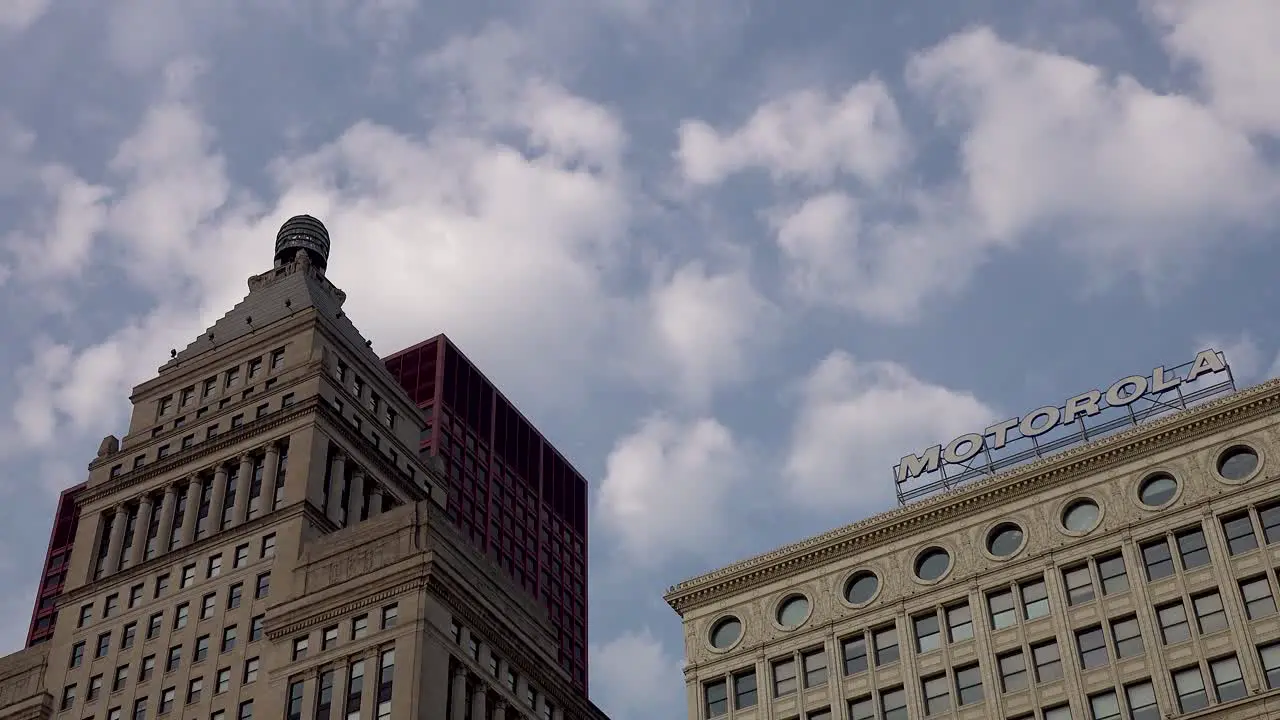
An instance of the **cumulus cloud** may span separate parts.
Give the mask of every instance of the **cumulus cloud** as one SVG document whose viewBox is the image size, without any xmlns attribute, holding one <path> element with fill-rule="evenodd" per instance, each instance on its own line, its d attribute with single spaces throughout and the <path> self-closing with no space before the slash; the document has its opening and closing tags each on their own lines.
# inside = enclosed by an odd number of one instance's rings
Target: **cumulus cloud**
<svg viewBox="0 0 1280 720">
<path fill-rule="evenodd" d="M 909 145 L 896 104 L 884 82 L 869 80 L 854 85 L 838 98 L 816 90 L 801 90 L 761 105 L 740 128 L 722 132 L 699 120 L 687 120 L 679 127 L 679 147 L 675 155 L 685 180 L 696 185 L 715 185 L 733 174 L 751 169 L 764 169 L 776 181 L 794 181 L 822 185 L 842 176 L 851 176 L 871 185 L 880 183 L 901 166 L 909 154 Z"/>
<path fill-rule="evenodd" d="M 52 0 L 7 0 L 0 4 L 0 32 L 17 33 L 25 30 L 31 26 L 44 15 L 52 4 Z"/>
<path fill-rule="evenodd" d="M 638 631 L 627 631 L 603 644 L 591 648 L 593 696 L 601 697 L 602 708 L 613 720 L 639 720 L 662 717 L 679 717 L 683 712 L 683 694 L 672 690 L 683 686 L 681 658 L 666 651 L 661 642 L 646 627 Z"/>
<path fill-rule="evenodd" d="M 1019 47 L 1002 40 L 987 28 L 957 34 L 913 58 L 906 73 L 911 86 L 929 100 L 941 121 L 960 123 L 964 133 L 960 151 L 967 208 L 992 240 L 1015 238 L 1042 230 L 1060 230 L 1064 246 L 1086 252 L 1100 270 L 1119 264 L 1149 279 L 1186 264 L 1192 252 L 1209 246 L 1207 228 L 1263 222 L 1278 193 L 1277 179 L 1248 137 L 1192 97 L 1156 93 L 1128 76 L 1111 77 L 1106 71 L 1073 58 Z"/>
<path fill-rule="evenodd" d="M 800 403 L 783 472 L 793 501 L 809 510 L 867 515 L 887 508 L 895 502 L 892 468 L 903 455 L 987 426 L 999 413 L 970 393 L 950 389 L 916 378 L 907 368 L 892 362 L 862 361 L 840 350 L 825 357 L 801 383 Z"/>
<path fill-rule="evenodd" d="M 597 488 L 596 515 L 616 538 L 627 559 L 650 568 L 672 557 L 683 555 L 702 555 L 723 542 L 728 528 L 723 512 L 732 493 L 742 484 L 746 465 L 742 450 L 730 430 L 712 417 L 684 420 L 658 414 L 644 419 L 632 433 L 618 440 L 607 458 L 605 476 Z"/>
<path fill-rule="evenodd" d="M 1217 111 L 1244 130 L 1280 136 L 1280 98 L 1274 90 L 1280 83 L 1280 45 L 1275 41 L 1276 29 L 1280 27 L 1280 5 L 1270 0 L 1223 0 L 1212 3 L 1195 2 L 1191 0 L 1147 0 L 1146 7 L 1163 32 L 1164 45 L 1173 56 L 1195 68 L 1201 86 Z"/>
</svg>

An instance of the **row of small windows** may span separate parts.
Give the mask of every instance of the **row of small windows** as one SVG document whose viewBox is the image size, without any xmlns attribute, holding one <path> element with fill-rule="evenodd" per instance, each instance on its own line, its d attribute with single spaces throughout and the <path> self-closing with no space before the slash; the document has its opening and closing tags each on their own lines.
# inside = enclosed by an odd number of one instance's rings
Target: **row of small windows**
<svg viewBox="0 0 1280 720">
<path fill-rule="evenodd" d="M 1139 544 L 1148 580 L 1154 581 L 1174 573 L 1170 539 L 1177 548 L 1182 565 L 1188 569 L 1210 563 L 1210 555 L 1202 528 L 1198 526 Z M 1221 523 L 1228 552 L 1233 556 L 1258 548 L 1259 531 L 1268 544 L 1280 542 L 1280 502 L 1224 515 Z M 1090 567 L 1100 575 L 1105 592 L 1108 584 L 1127 586 L 1122 560 L 1118 553 L 1112 557 L 1100 558 L 1090 565 L 1068 570 L 1064 575 L 1069 599 L 1084 593 L 1092 593 Z M 1023 529 L 1014 522 L 1000 522 L 987 533 L 986 550 L 995 558 L 1008 558 L 1021 549 L 1025 538 Z M 913 567 L 915 578 L 925 582 L 937 582 L 951 570 L 952 558 L 946 549 L 934 545 L 917 554 Z M 857 570 L 844 584 L 844 600 L 857 608 L 868 604 L 877 596 L 880 585 L 878 576 L 870 570 Z M 1063 512 L 1063 527 L 1075 531 L 1086 531 L 1095 527 L 1101 511 L 1092 499 L 1080 499 L 1068 503 Z M 785 630 L 797 628 L 808 618 L 809 600 L 801 594 L 788 595 L 778 606 L 774 621 Z M 1161 473 L 1147 478 L 1139 487 L 1144 502 L 1156 506 L 1168 502 L 1177 491 L 1177 482 L 1169 475 Z M 742 623 L 735 617 L 725 617 L 713 626 L 709 638 L 713 649 L 724 650 L 734 645 L 742 634 Z M 1253 453 L 1246 448 L 1240 447 L 1226 451 L 1223 463 L 1237 474 L 1249 465 L 1237 459 L 1243 453 Z"/>
<path fill-rule="evenodd" d="M 365 613 L 352 618 L 349 622 L 348 633 L 348 640 L 353 642 L 365 638 L 369 632 L 369 615 Z M 304 635 L 293 639 L 291 649 L 291 661 L 296 662 L 301 661 L 308 656 L 310 645 L 310 635 Z M 335 624 L 321 629 L 321 652 L 335 648 L 339 642 L 340 626 Z M 388 630 L 396 626 L 398 619 L 398 604 L 392 604 L 382 608 L 380 614 L 380 630 Z"/>
<path fill-rule="evenodd" d="M 276 550 L 276 537 L 273 532 L 262 537 L 258 550 L 259 560 L 265 560 L 274 557 Z M 222 572 L 222 554 L 218 553 L 206 558 L 205 579 L 217 578 Z M 171 577 L 169 573 L 162 573 L 153 580 L 152 599 L 159 599 L 169 590 Z M 186 589 L 195 583 L 197 564 L 192 563 L 182 566 L 179 578 L 179 589 Z M 112 593 L 103 598 L 102 619 L 108 619 L 119 609 L 119 593 Z M 233 570 L 247 565 L 250 549 L 249 542 L 236 546 L 233 555 Z M 133 609 L 141 603 L 145 589 L 145 583 L 137 583 L 130 588 L 127 598 L 127 609 Z M 90 602 L 80 606 L 77 628 L 83 628 L 93 621 L 94 603 Z M 269 573 L 263 573 L 257 580 L 258 592 L 265 592 L 269 584 Z M 238 597 L 242 583 L 231 585 L 231 592 Z"/>
<path fill-rule="evenodd" d="M 1247 694 L 1238 655 L 1229 653 L 1171 670 L 1179 714 L 1194 712 L 1216 704 L 1242 699 Z M 1051 638 L 999 656 L 996 661 L 999 692 L 1006 694 L 1026 690 L 1030 685 L 1057 682 L 1064 677 L 1062 658 L 1057 641 Z M 920 692 L 927 717 L 941 715 L 953 708 L 983 703 L 985 695 L 979 663 L 974 662 L 920 678 Z M 1088 696 L 1089 720 L 1115 720 L 1123 716 L 1136 720 L 1158 720 L 1162 715 L 1150 678 Z M 793 695 L 801 689 L 824 687 L 829 681 L 826 652 L 820 648 L 769 662 L 772 678 L 771 697 L 775 699 Z M 756 707 L 760 700 L 756 670 L 750 667 L 703 683 L 703 709 L 705 718 L 723 717 L 731 709 L 740 711 Z M 900 719 L 907 717 L 906 689 L 900 685 L 848 700 L 848 716 L 851 720 Z M 1076 632 L 1081 667 L 1086 670 L 1106 664 L 1106 646 L 1100 626 Z M 1110 622 L 1118 658 L 1141 655 L 1144 650 L 1135 617 Z M 841 641 L 844 675 L 853 676 L 868 670 L 868 646 L 862 634 Z M 897 631 L 891 627 L 872 632 L 872 657 L 877 668 L 899 660 Z M 1256 646 L 1269 689 L 1280 689 L 1280 641 Z M 1067 704 L 1043 709 L 1041 716 L 1046 720 L 1071 719 Z M 829 718 L 829 707 L 808 713 L 805 718 Z M 1033 713 L 1014 720 L 1031 720 Z"/>
<path fill-rule="evenodd" d="M 385 402 L 376 392 L 369 392 L 366 396 L 366 382 L 357 375 L 352 374 L 354 381 L 350 386 L 348 382 L 349 369 L 345 363 L 339 361 L 334 370 L 334 377 L 342 387 L 352 393 L 357 402 L 362 404 L 389 429 L 395 430 L 397 416 L 390 404 Z"/>
<path fill-rule="evenodd" d="M 340 668 L 325 668 L 320 671 L 316 681 L 314 711 L 314 720 L 328 720 L 331 716 L 359 720 L 365 692 L 365 659 L 355 659 L 346 663 L 346 689 L 337 703 L 338 711 L 334 714 L 336 675 Z M 395 647 L 388 647 L 379 651 L 374 690 L 374 720 L 391 720 L 391 707 L 395 666 Z M 285 720 L 302 720 L 304 699 L 306 692 L 306 678 L 298 677 L 290 680 L 286 693 Z"/>
<path fill-rule="evenodd" d="M 500 677 L 502 659 L 488 647 L 485 670 L 491 677 L 504 683 L 508 691 L 516 696 L 529 709 L 537 708 L 538 690 L 524 677 L 525 692 L 521 698 L 519 691 L 522 679 L 517 672 L 508 665 L 505 670 L 505 677 Z M 467 657 L 476 663 L 482 663 L 481 643 L 469 629 L 464 629 L 455 622 L 451 622 L 451 638 L 456 645 L 462 646 Z M 550 698 L 544 692 L 542 710 L 543 720 L 552 720 L 556 707 Z"/>
<path fill-rule="evenodd" d="M 178 686 L 169 686 L 160 691 L 156 705 L 157 716 L 163 716 L 172 712 L 177 702 Z M 191 705 L 200 701 L 205 691 L 204 675 L 188 680 L 185 696 L 185 705 Z M 214 697 L 226 694 L 231 688 L 231 667 L 223 667 L 216 670 L 213 691 Z M 84 703 L 86 707 L 96 702 L 101 695 L 104 682 L 100 673 L 89 679 Z M 243 662 L 242 686 L 256 682 L 260 667 L 260 658 L 254 657 Z M 73 683 L 64 687 L 59 704 L 60 713 L 74 708 L 77 697 L 77 685 Z M 123 691 L 129 680 L 128 664 L 117 667 L 113 675 L 111 694 L 115 694 Z M 135 698 L 130 716 L 131 720 L 147 720 L 150 697 Z M 155 674 L 155 656 L 149 656 L 142 661 L 138 683 L 148 682 Z M 253 700 L 246 700 L 237 705 L 236 720 L 253 720 Z M 114 706 L 107 711 L 106 720 L 123 720 L 123 706 Z M 217 709 L 210 714 L 210 720 L 227 720 L 226 711 Z M 175 668 L 166 667 L 165 674 L 171 673 Z M 191 717 L 185 713 L 181 717 Z"/>
<path fill-rule="evenodd" d="M 192 385 L 177 392 L 177 411 L 193 406 L 196 397 L 196 386 Z M 204 401 L 212 398 L 219 389 L 219 376 L 214 376 L 204 380 L 200 386 L 200 400 Z M 281 370 L 284 365 L 284 348 L 278 348 L 270 353 L 266 359 L 266 367 L 272 373 Z M 223 372 L 221 386 L 224 389 L 234 388 L 240 381 L 240 365 Z M 264 358 L 253 358 L 247 363 L 246 374 L 248 380 L 256 380 L 264 371 Z M 175 410 L 175 396 L 171 394 L 161 398 L 158 404 L 157 417 L 161 419 Z"/>
<path fill-rule="evenodd" d="M 219 423 L 213 423 L 205 427 L 203 438 L 198 440 L 197 433 L 189 433 L 179 439 L 176 449 L 173 443 L 166 443 L 157 447 L 155 460 L 159 461 L 171 456 L 175 452 L 190 450 L 199 443 L 213 440 L 221 434 L 221 427 Z M 264 402 L 255 407 L 253 420 L 259 420 L 266 417 L 272 413 L 271 402 Z M 239 413 L 232 416 L 229 422 L 229 429 L 234 431 L 244 427 L 246 417 L 245 413 Z M 281 396 L 279 403 L 279 410 L 287 409 L 296 403 L 295 393 L 287 393 Z M 133 458 L 131 469 L 136 470 L 146 465 L 148 453 L 140 453 Z M 124 464 L 116 464 L 110 468 L 110 478 L 118 478 L 124 471 Z M 173 427 L 177 429 L 186 426 L 186 416 L 175 419 Z M 197 414 L 197 419 L 203 418 L 209 408 L 202 408 Z M 152 431 L 152 437 L 158 437 L 164 428 L 158 427 Z M 252 387 L 244 392 L 244 399 L 248 399 L 252 392 Z M 273 381 L 269 380 L 267 384 L 269 390 Z"/>
</svg>

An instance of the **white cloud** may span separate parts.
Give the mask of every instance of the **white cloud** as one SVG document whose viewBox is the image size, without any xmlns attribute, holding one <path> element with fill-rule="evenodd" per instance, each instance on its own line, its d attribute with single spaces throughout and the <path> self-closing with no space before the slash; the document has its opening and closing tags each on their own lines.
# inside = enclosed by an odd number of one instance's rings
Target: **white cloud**
<svg viewBox="0 0 1280 720">
<path fill-rule="evenodd" d="M 1216 109 L 1233 122 L 1248 130 L 1280 135 L 1280 96 L 1274 89 L 1280 85 L 1280 44 L 1275 40 L 1280 25 L 1280 5 L 1272 0 L 1220 0 L 1210 3 L 1187 0 L 1148 0 L 1146 5 L 1165 31 L 1164 45 L 1174 57 L 1193 64 L 1198 69 L 1200 82 Z"/>
<path fill-rule="evenodd" d="M 651 288 L 647 303 L 640 307 L 650 324 L 649 331 L 638 336 L 640 347 L 631 355 L 633 371 L 660 387 L 665 385 L 681 400 L 696 405 L 707 401 L 715 389 L 746 379 L 752 370 L 754 351 L 768 344 L 777 332 L 778 309 L 753 286 L 745 270 L 739 269 L 718 273 L 710 272 L 702 262 L 692 262 L 681 267 Z"/>
<path fill-rule="evenodd" d="M 47 217 L 42 213 L 37 215 L 39 227 L 30 232 L 15 232 L 6 239 L 6 245 L 18 259 L 17 271 L 36 279 L 46 279 L 50 276 L 78 276 L 89 259 L 95 237 L 106 225 L 107 217 L 103 202 L 109 194 L 109 188 L 87 183 L 67 168 L 57 165 L 51 165 L 44 168 L 39 174 L 43 187 L 53 206 Z"/>
<path fill-rule="evenodd" d="M 1232 338 L 1226 338 L 1219 336 L 1205 336 L 1197 339 L 1193 352 L 1198 352 L 1207 348 L 1212 348 L 1222 353 L 1231 369 L 1238 388 L 1267 378 L 1259 376 L 1265 369 L 1262 351 L 1251 334 L 1246 332 Z"/>
<path fill-rule="evenodd" d="M 953 390 L 915 378 L 906 368 L 892 362 L 863 362 L 838 350 L 819 363 L 802 383 L 800 405 L 783 471 L 793 501 L 807 509 L 841 513 L 867 514 L 885 509 L 895 502 L 892 468 L 903 455 L 987 426 L 998 413 L 969 393 Z"/>
<path fill-rule="evenodd" d="M 667 653 L 662 644 L 647 627 L 639 631 L 628 631 L 601 645 L 592 646 L 591 653 L 593 698 L 604 698 L 602 708 L 614 720 L 645 720 L 662 717 L 676 717 L 683 713 L 683 693 L 672 691 L 683 686 L 682 660 L 678 656 Z"/>
<path fill-rule="evenodd" d="M 734 491 L 742 484 L 746 463 L 730 430 L 711 417 L 685 421 L 659 415 L 646 418 L 633 433 L 618 440 L 607 458 L 605 475 L 597 492 L 597 516 L 619 540 L 627 559 L 650 568 L 677 554 L 699 555 L 715 549 L 731 528 L 726 524 L 725 507 Z"/>
<path fill-rule="evenodd" d="M 1232 224 L 1262 222 L 1277 197 L 1277 181 L 1247 137 L 1195 100 L 1184 96 L 1157 94 L 1126 75 L 1110 79 L 1102 69 L 1068 57 L 1026 49 L 1004 42 L 987 28 L 960 33 L 913 58 L 908 67 L 908 82 L 932 104 L 942 121 L 958 121 L 965 131 L 960 152 L 969 209 L 991 240 L 1009 239 L 1046 229 L 1060 232 L 1064 246 L 1087 253 L 1099 273 L 1117 265 L 1138 272 L 1147 280 L 1188 264 L 1195 251 L 1218 243 L 1206 230 Z"/>
<path fill-rule="evenodd" d="M 685 180 L 697 185 L 715 185 L 734 173 L 756 168 L 765 169 L 776 182 L 795 181 L 823 185 L 845 174 L 875 186 L 901 167 L 909 154 L 908 141 L 895 103 L 884 83 L 873 79 L 853 85 L 843 96 L 834 98 L 815 90 L 801 90 L 760 106 L 744 125 L 732 131 L 720 132 L 700 120 L 686 120 L 680 125 L 677 158 Z"/>
<path fill-rule="evenodd" d="M 12 33 L 24 31 L 31 26 L 44 15 L 52 4 L 52 0 L 6 0 L 0 3 L 0 31 L 6 31 Z"/>
</svg>

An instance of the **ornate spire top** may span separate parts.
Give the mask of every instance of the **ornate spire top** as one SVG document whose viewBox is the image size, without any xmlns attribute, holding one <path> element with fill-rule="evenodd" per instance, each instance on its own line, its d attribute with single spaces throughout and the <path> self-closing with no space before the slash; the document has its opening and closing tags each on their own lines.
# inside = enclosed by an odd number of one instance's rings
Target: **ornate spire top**
<svg viewBox="0 0 1280 720">
<path fill-rule="evenodd" d="M 323 272 L 327 269 L 327 264 L 330 248 L 330 240 L 326 227 L 317 219 L 308 215 L 299 215 L 291 218 L 283 224 L 277 235 L 274 260 L 276 266 L 293 262 L 300 251 L 305 253 L 313 265 Z"/>
</svg>

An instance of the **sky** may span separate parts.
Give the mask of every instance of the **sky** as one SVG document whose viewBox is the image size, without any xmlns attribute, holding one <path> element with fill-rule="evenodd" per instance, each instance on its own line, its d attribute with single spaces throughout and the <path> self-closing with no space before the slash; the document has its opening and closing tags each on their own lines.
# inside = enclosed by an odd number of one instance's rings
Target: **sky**
<svg viewBox="0 0 1280 720">
<path fill-rule="evenodd" d="M 446 332 L 590 479 L 591 697 L 617 720 L 684 717 L 682 626 L 661 596 L 675 582 L 895 506 L 892 467 L 902 455 L 1134 373 L 1188 361 L 1204 346 L 1223 351 L 1242 387 L 1280 373 L 1275 270 L 1280 267 L 1280 4 L 1270 0 L 1059 0 L 863 3 L 732 0 L 190 0 L 0 1 L 0 555 L 0 651 L 21 647 L 58 491 L 81 481 L 103 435 L 125 430 L 131 389 L 245 295 L 247 277 L 269 266 L 275 231 L 286 217 L 307 212 L 324 220 L 334 241 L 328 276 L 348 294 L 347 312 L 382 356 Z"/>
</svg>

